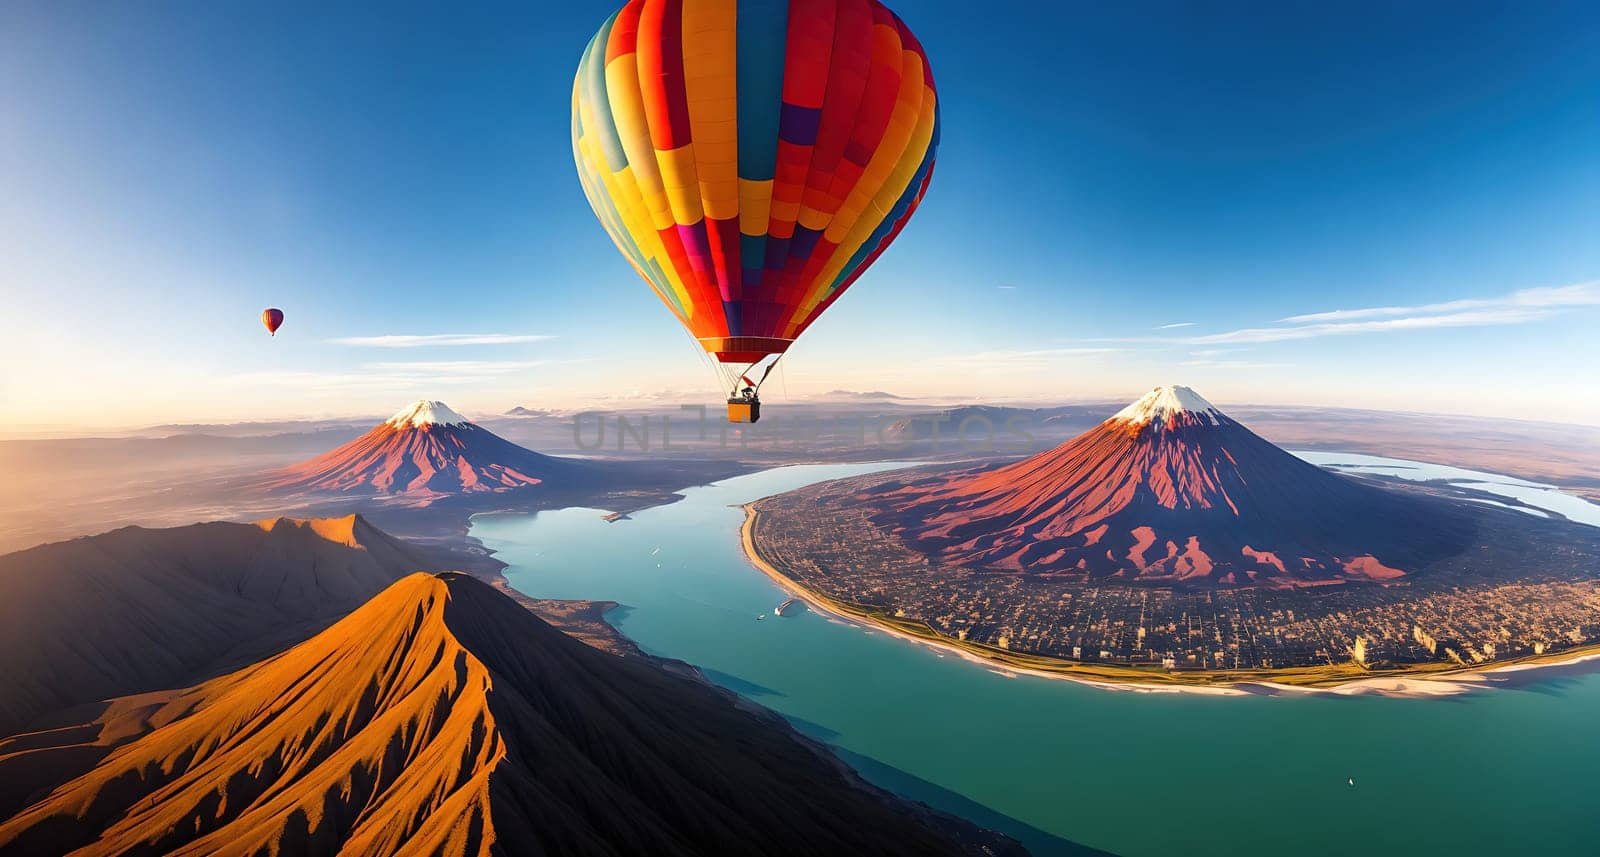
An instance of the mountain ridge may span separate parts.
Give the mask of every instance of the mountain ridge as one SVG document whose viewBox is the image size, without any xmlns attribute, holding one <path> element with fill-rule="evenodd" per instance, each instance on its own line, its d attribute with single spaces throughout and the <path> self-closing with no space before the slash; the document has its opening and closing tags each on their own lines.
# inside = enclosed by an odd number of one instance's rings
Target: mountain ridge
<svg viewBox="0 0 1600 857">
<path fill-rule="evenodd" d="M 211 665 L 228 666 L 229 655 L 240 645 L 293 642 L 298 634 L 343 614 L 407 573 L 447 568 L 448 558 L 395 540 L 356 514 L 336 519 L 268 518 L 253 524 L 214 522 L 163 529 L 126 527 L 97 535 L 48 544 L 0 556 L 0 687 L 0 735 L 10 734 L 38 715 L 75 705 L 188 680 Z"/>
<path fill-rule="evenodd" d="M 639 662 L 606 655 L 564 636 L 480 580 L 457 573 L 408 575 L 321 633 L 282 654 L 190 688 L 114 703 L 115 712 L 78 732 L 33 738 L 36 765 L 68 769 L 39 801 L 0 826 L 0 852 L 88 855 L 146 851 L 177 854 L 340 853 L 762 854 L 958 854 L 1009 842 L 989 833 L 960 841 L 929 826 L 933 813 L 889 798 L 851 777 L 837 764 L 712 689 Z M 87 766 L 69 754 L 94 727 L 118 746 Z"/>
</svg>

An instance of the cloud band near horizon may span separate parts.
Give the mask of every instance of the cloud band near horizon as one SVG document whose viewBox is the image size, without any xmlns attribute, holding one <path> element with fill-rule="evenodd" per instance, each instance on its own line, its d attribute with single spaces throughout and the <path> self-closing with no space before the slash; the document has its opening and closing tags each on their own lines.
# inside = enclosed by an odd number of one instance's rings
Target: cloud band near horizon
<svg viewBox="0 0 1600 857">
<path fill-rule="evenodd" d="M 545 341 L 555 338 L 549 335 L 490 333 L 486 334 L 462 334 L 388 335 L 330 338 L 329 343 L 359 347 L 398 348 L 480 346 L 530 343 Z"/>
</svg>

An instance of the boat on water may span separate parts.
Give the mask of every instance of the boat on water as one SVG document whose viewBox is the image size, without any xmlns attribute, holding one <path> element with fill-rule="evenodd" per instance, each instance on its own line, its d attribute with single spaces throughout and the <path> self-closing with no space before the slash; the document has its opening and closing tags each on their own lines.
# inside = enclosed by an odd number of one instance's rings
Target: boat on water
<svg viewBox="0 0 1600 857">
<path fill-rule="evenodd" d="M 801 603 L 799 599 L 795 598 L 789 598 L 776 607 L 773 612 L 775 616 L 781 617 L 792 611 Z"/>
</svg>

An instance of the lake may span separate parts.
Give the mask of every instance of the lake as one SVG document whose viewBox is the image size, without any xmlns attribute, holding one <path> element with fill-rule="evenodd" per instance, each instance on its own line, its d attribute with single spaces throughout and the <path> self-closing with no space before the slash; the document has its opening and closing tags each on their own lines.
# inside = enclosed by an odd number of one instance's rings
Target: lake
<svg viewBox="0 0 1600 857">
<path fill-rule="evenodd" d="M 497 552 L 514 587 L 536 598 L 613 599 L 624 606 L 607 617 L 649 652 L 698 664 L 712 680 L 778 711 L 806 733 L 825 741 L 879 785 L 1012 834 L 1038 854 L 1071 854 L 1081 845 L 1129 855 L 1184 854 L 1262 855 L 1600 853 L 1600 729 L 1600 675 L 1590 674 L 1440 699 L 1314 696 L 1215 696 L 1104 690 L 1064 681 L 1009 675 L 877 632 L 808 612 L 777 618 L 770 614 L 785 594 L 746 561 L 740 546 L 741 504 L 812 483 L 891 467 L 880 465 L 787 466 L 689 490 L 684 500 L 607 524 L 596 509 L 475 518 L 471 533 Z M 1433 464 L 1307 452 L 1320 463 L 1389 468 L 1403 478 L 1437 478 L 1524 490 L 1531 506 L 1547 488 L 1507 477 L 1396 470 Z"/>
<path fill-rule="evenodd" d="M 1600 527 L 1600 507 L 1579 497 L 1561 492 L 1552 486 L 1507 476 L 1449 466 L 1360 454 L 1313 451 L 1291 451 L 1297 456 L 1307 461 L 1342 472 L 1361 473 L 1418 481 L 1442 482 L 1454 486 L 1513 498 L 1527 505 L 1556 513 L 1576 522 Z M 1510 506 L 1526 512 L 1531 510 L 1522 507 Z"/>
</svg>

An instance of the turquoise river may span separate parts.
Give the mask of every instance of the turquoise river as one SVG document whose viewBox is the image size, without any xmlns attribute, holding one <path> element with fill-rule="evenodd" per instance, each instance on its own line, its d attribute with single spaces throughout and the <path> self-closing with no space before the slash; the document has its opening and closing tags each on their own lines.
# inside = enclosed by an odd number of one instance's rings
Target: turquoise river
<svg viewBox="0 0 1600 857">
<path fill-rule="evenodd" d="M 535 597 L 615 600 L 624 606 L 607 617 L 649 652 L 697 664 L 714 680 L 781 713 L 803 731 L 826 742 L 879 785 L 1012 834 L 1040 855 L 1077 853 L 1085 846 L 1124 855 L 1600 854 L 1600 674 L 1577 669 L 1513 687 L 1440 698 L 1308 695 L 1240 696 L 1110 691 L 1059 680 L 1005 674 L 943 652 L 810 612 L 774 619 L 783 591 L 747 562 L 740 545 L 741 504 L 818 481 L 885 468 L 881 465 L 795 466 L 760 472 L 689 490 L 684 500 L 607 524 L 595 509 L 475 518 L 472 534 L 497 551 L 515 588 Z M 1455 470 L 1444 478 L 1474 479 L 1532 504 L 1529 483 Z M 1343 459 L 1352 470 L 1414 464 L 1353 456 Z M 1338 456 L 1321 454 L 1317 463 L 1337 466 Z"/>
</svg>

